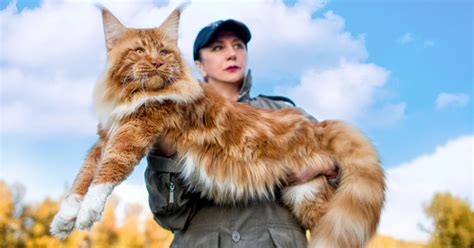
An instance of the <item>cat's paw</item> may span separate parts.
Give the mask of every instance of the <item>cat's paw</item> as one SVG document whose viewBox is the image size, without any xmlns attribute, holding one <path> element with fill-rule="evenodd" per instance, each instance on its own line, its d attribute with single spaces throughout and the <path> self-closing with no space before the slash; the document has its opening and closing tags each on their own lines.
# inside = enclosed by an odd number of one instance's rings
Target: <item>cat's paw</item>
<svg viewBox="0 0 474 248">
<path fill-rule="evenodd" d="M 50 226 L 50 233 L 60 239 L 64 239 L 67 238 L 74 228 L 76 217 L 78 213 L 81 206 L 82 197 L 76 194 L 72 194 L 65 198 L 65 199 L 62 203 L 59 212 L 55 216 Z"/>
<path fill-rule="evenodd" d="M 76 219 L 75 226 L 77 229 L 84 230 L 88 230 L 92 227 L 93 223 L 99 221 L 101 218 L 102 213 L 104 209 L 107 198 L 111 192 L 114 187 L 110 184 L 100 184 L 91 186 L 88 192 L 85 197 Z"/>
<path fill-rule="evenodd" d="M 53 220 L 50 227 L 50 233 L 56 237 L 60 239 L 66 239 L 72 231 L 75 225 L 75 218 L 71 220 L 72 219 L 66 219 L 58 215 L 56 215 Z"/>
<path fill-rule="evenodd" d="M 100 208 L 96 209 L 87 207 L 82 207 L 79 213 L 74 227 L 81 230 L 90 230 L 94 222 L 99 221 L 100 219 L 102 210 Z"/>
</svg>

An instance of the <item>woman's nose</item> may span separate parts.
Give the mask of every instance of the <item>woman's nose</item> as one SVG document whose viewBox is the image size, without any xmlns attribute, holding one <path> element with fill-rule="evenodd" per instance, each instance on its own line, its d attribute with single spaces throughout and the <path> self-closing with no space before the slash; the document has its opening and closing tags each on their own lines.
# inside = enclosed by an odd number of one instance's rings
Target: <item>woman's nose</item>
<svg viewBox="0 0 474 248">
<path fill-rule="evenodd" d="M 232 60 L 230 59 L 235 60 L 236 58 L 236 52 L 234 48 L 229 48 L 227 52 L 227 55 L 226 56 L 228 60 Z"/>
</svg>

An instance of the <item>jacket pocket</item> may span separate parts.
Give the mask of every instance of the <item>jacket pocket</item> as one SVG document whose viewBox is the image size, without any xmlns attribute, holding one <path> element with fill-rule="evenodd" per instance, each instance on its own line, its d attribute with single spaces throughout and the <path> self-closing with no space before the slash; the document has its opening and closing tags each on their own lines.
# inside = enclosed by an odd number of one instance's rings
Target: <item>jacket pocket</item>
<svg viewBox="0 0 474 248">
<path fill-rule="evenodd" d="M 169 205 L 174 204 L 174 194 L 173 197 L 173 202 L 170 201 L 171 191 L 175 192 L 175 187 L 174 182 L 171 186 L 171 180 L 172 176 L 171 173 L 159 173 L 153 170 L 146 169 L 145 176 L 148 191 L 149 195 L 149 204 L 152 212 L 162 212 L 168 210 L 171 206 Z"/>
<path fill-rule="evenodd" d="M 268 231 L 270 235 L 271 240 L 273 241 L 274 247 L 279 248 L 305 248 L 307 245 L 307 240 L 303 233 L 300 231 L 295 230 L 291 228 L 285 228 L 271 227 L 273 228 L 268 228 Z"/>
<path fill-rule="evenodd" d="M 145 172 L 145 180 L 149 196 L 149 204 L 153 213 L 167 213 L 172 212 L 188 204 L 192 195 L 187 194 L 186 186 L 179 177 L 179 171 L 178 166 L 174 160 L 156 156 L 148 155 L 148 166 Z"/>
</svg>

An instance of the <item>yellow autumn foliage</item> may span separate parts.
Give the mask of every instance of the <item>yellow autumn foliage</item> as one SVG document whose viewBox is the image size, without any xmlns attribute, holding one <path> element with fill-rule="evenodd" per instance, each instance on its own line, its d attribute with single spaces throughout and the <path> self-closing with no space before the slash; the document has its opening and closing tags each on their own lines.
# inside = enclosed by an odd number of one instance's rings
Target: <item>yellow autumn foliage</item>
<svg viewBox="0 0 474 248">
<path fill-rule="evenodd" d="M 169 247 L 173 237 L 172 233 L 160 227 L 154 220 L 150 212 L 143 209 L 143 206 L 133 204 L 126 206 L 125 214 L 122 224 L 118 225 L 115 211 L 119 203 L 118 198 L 112 195 L 109 199 L 104 211 L 100 222 L 96 223 L 90 231 L 75 231 L 65 240 L 59 240 L 49 234 L 49 226 L 59 207 L 60 200 L 45 199 L 37 204 L 23 203 L 22 198 L 24 191 L 20 185 L 10 186 L 0 180 L 0 248 L 6 247 L 57 248 L 131 248 L 138 247 L 152 248 Z M 430 244 L 424 244 L 397 240 L 391 237 L 380 235 L 376 235 L 368 244 L 367 248 L 397 248 L 446 247 L 474 247 L 474 214 L 467 201 L 454 197 L 449 194 L 436 194 L 429 206 L 425 209 L 428 216 L 432 218 L 435 226 Z"/>
<path fill-rule="evenodd" d="M 0 180 L 0 248 L 20 247 L 35 248 L 92 248 L 151 247 L 155 248 L 165 247 L 169 247 L 172 239 L 172 233 L 161 228 L 153 219 L 150 213 L 147 213 L 142 217 L 144 211 L 142 206 L 136 205 L 132 205 L 126 206 L 125 217 L 122 225 L 117 225 L 115 211 L 119 203 L 118 199 L 113 195 L 109 198 L 100 222 L 95 223 L 91 231 L 73 231 L 68 238 L 64 240 L 60 240 L 50 235 L 49 228 L 51 222 L 55 214 L 59 210 L 60 200 L 45 199 L 39 203 L 33 204 L 26 204 L 20 201 L 15 202 L 15 195 L 23 192 L 16 192 L 14 187 L 8 185 L 4 182 Z"/>
<path fill-rule="evenodd" d="M 398 240 L 388 236 L 384 235 L 375 235 L 371 240 L 367 246 L 367 248 L 422 248 L 426 247 L 426 245 L 422 243 L 404 241 L 402 240 Z"/>
<path fill-rule="evenodd" d="M 431 202 L 425 209 L 426 214 L 433 220 L 434 228 L 429 246 L 435 248 L 470 248 L 474 247 L 474 211 L 472 210 L 468 201 L 454 196 L 449 193 L 436 193 Z"/>
</svg>

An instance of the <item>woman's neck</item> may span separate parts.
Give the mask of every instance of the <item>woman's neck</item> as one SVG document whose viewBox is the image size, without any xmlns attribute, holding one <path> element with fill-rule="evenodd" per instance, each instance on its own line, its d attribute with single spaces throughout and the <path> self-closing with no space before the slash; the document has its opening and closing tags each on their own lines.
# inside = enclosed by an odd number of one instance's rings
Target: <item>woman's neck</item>
<svg viewBox="0 0 474 248">
<path fill-rule="evenodd" d="M 241 85 L 243 83 L 238 84 L 234 83 L 235 84 L 230 83 L 213 81 L 209 81 L 208 83 L 214 87 L 221 95 L 229 100 L 233 101 L 237 101 L 237 98 L 239 94 Z"/>
</svg>

